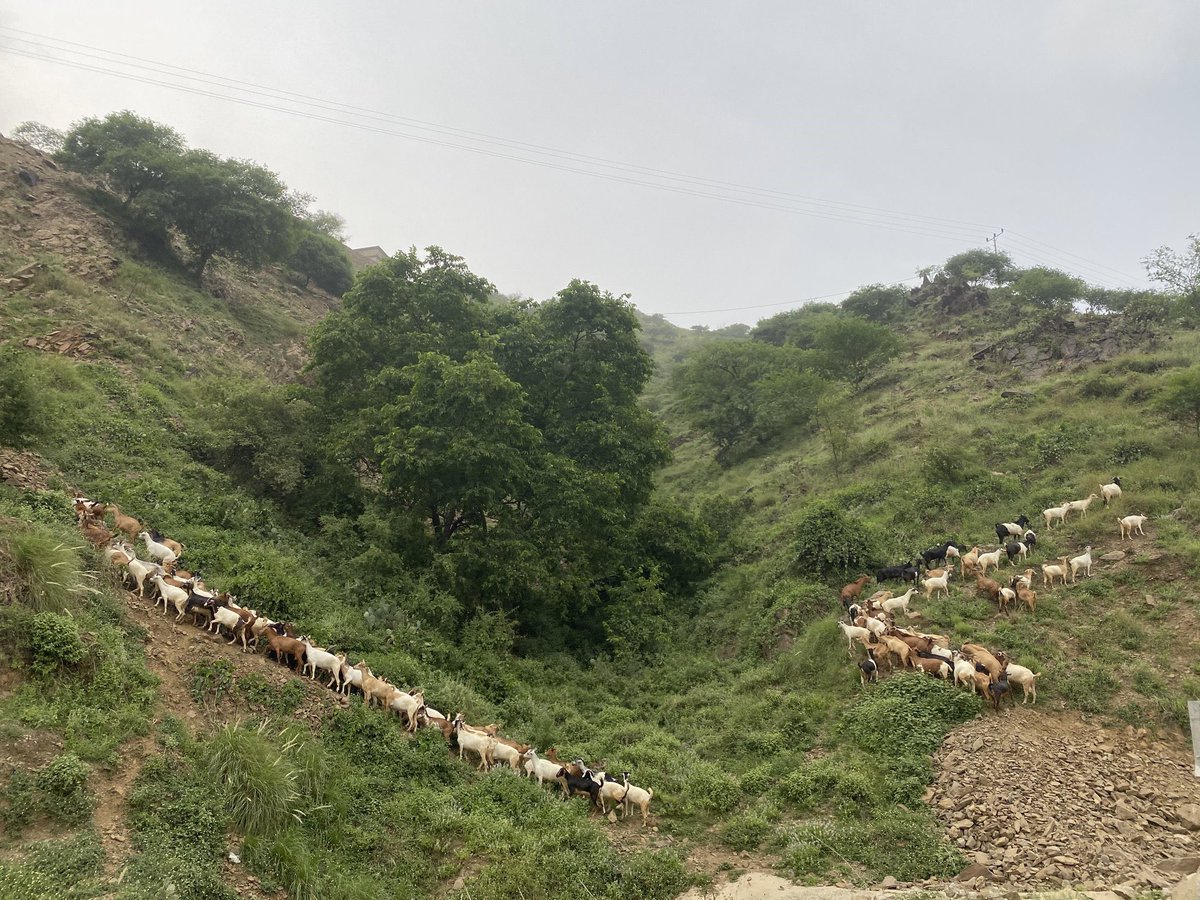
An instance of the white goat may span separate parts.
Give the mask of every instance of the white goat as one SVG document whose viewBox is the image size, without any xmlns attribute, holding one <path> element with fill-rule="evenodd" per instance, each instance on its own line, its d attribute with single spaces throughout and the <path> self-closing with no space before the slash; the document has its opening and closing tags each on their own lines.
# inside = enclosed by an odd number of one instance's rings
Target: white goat
<svg viewBox="0 0 1200 900">
<path fill-rule="evenodd" d="M 144 598 L 144 589 L 147 578 L 154 575 L 163 573 L 163 569 L 155 563 L 143 561 L 134 556 L 129 561 L 126 568 L 132 574 L 137 585 L 138 596 Z"/>
<path fill-rule="evenodd" d="M 333 688 L 336 684 L 340 691 L 341 671 L 344 659 L 322 648 L 314 646 L 309 639 L 305 638 L 300 640 L 306 646 L 305 662 L 301 675 L 308 674 L 308 669 L 312 669 L 311 677 L 316 681 L 318 669 L 329 672 L 331 676 L 327 686 Z"/>
<path fill-rule="evenodd" d="M 521 756 L 525 760 L 524 767 L 527 774 L 537 779 L 538 783 L 542 784 L 548 781 L 562 785 L 562 781 L 557 776 L 558 771 L 563 767 L 559 764 L 539 757 L 535 748 L 530 748 Z"/>
<path fill-rule="evenodd" d="M 940 576 L 931 578 L 927 578 L 922 581 L 922 586 L 927 600 L 935 592 L 940 592 L 944 594 L 948 597 L 948 583 L 953 573 L 953 569 L 948 569 Z"/>
<path fill-rule="evenodd" d="M 1130 515 L 1118 520 L 1121 532 L 1121 539 L 1123 540 L 1127 538 L 1132 541 L 1135 532 L 1140 535 L 1144 535 L 1143 524 L 1149 517 L 1143 514 L 1141 515 Z"/>
<path fill-rule="evenodd" d="M 234 611 L 225 606 L 220 606 L 215 609 L 208 629 L 219 635 L 222 625 L 230 632 L 231 638 L 227 643 L 232 644 L 237 640 L 240 629 L 244 642 L 244 620 Z M 243 651 L 247 648 L 244 643 Z"/>
<path fill-rule="evenodd" d="M 1091 554 L 1092 547 L 1090 545 L 1085 548 L 1085 553 L 1070 560 L 1070 570 L 1072 583 L 1076 582 L 1076 576 L 1079 570 L 1083 569 L 1088 577 L 1091 577 L 1091 569 L 1093 561 Z"/>
<path fill-rule="evenodd" d="M 988 553 L 980 553 L 977 559 L 977 567 L 981 575 L 986 575 L 988 568 L 998 568 L 1001 556 L 1005 553 L 1003 547 Z"/>
<path fill-rule="evenodd" d="M 1012 684 L 1022 686 L 1023 696 L 1023 704 L 1032 696 L 1033 703 L 1036 704 L 1037 691 L 1036 682 L 1041 673 L 1034 673 L 1026 667 L 1010 663 L 1007 667 L 1007 680 Z"/>
<path fill-rule="evenodd" d="M 856 639 L 863 644 L 864 648 L 870 647 L 873 642 L 873 635 L 868 629 L 852 625 L 848 625 L 843 622 L 839 622 L 839 627 L 847 638 L 848 642 L 848 654 L 853 656 L 853 644 Z"/>
<path fill-rule="evenodd" d="M 623 773 L 623 782 L 626 787 L 626 794 L 623 801 L 626 816 L 628 816 L 633 805 L 639 808 L 642 815 L 643 827 L 647 825 L 648 810 L 650 802 L 654 794 L 653 790 L 647 790 L 630 784 L 628 780 L 629 773 Z"/>
<path fill-rule="evenodd" d="M 1085 500 L 1070 501 L 1065 505 L 1069 506 L 1071 511 L 1076 511 L 1081 513 L 1081 518 L 1086 518 L 1087 509 L 1095 499 L 1098 499 L 1098 494 L 1092 493 Z"/>
<path fill-rule="evenodd" d="M 181 622 L 185 614 L 187 600 L 191 591 L 167 583 L 161 576 L 156 574 L 153 579 L 157 586 L 164 602 L 164 616 L 167 612 L 169 603 L 175 606 L 177 613 L 176 623 Z"/>
<path fill-rule="evenodd" d="M 955 686 L 961 683 L 965 683 L 969 685 L 973 694 L 976 693 L 975 680 L 975 668 L 973 663 L 955 652 L 954 655 L 954 661 L 953 678 Z"/>
<path fill-rule="evenodd" d="M 144 531 L 137 535 L 144 540 L 148 555 L 166 565 L 172 563 L 177 559 L 177 555 L 172 549 L 161 543 L 154 541 L 148 533 Z"/>
<path fill-rule="evenodd" d="M 459 745 L 459 751 L 458 755 L 460 760 L 464 758 L 464 751 L 468 750 L 479 756 L 480 762 L 477 768 L 485 772 L 492 765 L 492 754 L 496 741 L 491 735 L 481 734 L 464 727 L 461 712 L 455 719 L 453 726 Z"/>
<path fill-rule="evenodd" d="M 1043 585 L 1052 585 L 1056 579 L 1060 579 L 1065 586 L 1067 574 L 1069 569 L 1066 557 L 1059 557 L 1056 564 L 1043 564 L 1041 568 L 1043 576 Z"/>
<path fill-rule="evenodd" d="M 398 715 L 403 714 L 406 720 L 406 729 L 411 733 L 415 733 L 417 726 L 417 714 L 424 704 L 424 693 L 418 692 L 411 694 L 399 689 L 395 689 L 388 701 L 388 707 Z"/>
<path fill-rule="evenodd" d="M 1104 503 L 1107 507 L 1113 501 L 1121 497 L 1122 490 L 1118 482 L 1114 482 L 1100 486 L 1101 495 Z"/>
<path fill-rule="evenodd" d="M 1048 508 L 1043 510 L 1042 514 L 1045 518 L 1047 530 L 1051 528 L 1054 521 L 1061 523 L 1065 523 L 1067 516 L 1070 511 L 1070 505 L 1065 503 L 1061 506 Z"/>
<path fill-rule="evenodd" d="M 894 615 L 899 611 L 908 612 L 908 607 L 910 599 L 917 589 L 911 587 L 906 593 L 897 597 L 886 599 L 881 602 L 881 606 L 884 611 L 890 614 Z"/>
</svg>

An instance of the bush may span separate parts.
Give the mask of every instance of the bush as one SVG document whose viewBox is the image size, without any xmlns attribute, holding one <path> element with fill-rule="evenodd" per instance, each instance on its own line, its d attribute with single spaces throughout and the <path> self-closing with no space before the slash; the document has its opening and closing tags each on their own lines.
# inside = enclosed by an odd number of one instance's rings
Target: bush
<svg viewBox="0 0 1200 900">
<path fill-rule="evenodd" d="M 698 763 L 687 778 L 684 794 L 693 808 L 719 813 L 727 813 L 739 802 L 741 791 L 737 779 L 716 765 L 708 763 Z"/>
<path fill-rule="evenodd" d="M 80 637 L 78 627 L 70 617 L 51 612 L 41 612 L 34 617 L 31 628 L 30 643 L 34 658 L 34 670 L 47 674 L 62 668 L 71 668 L 83 659 L 86 651 Z"/>
<path fill-rule="evenodd" d="M 794 566 L 801 574 L 823 578 L 849 574 L 866 568 L 876 553 L 876 540 L 868 526 L 860 520 L 852 518 L 831 503 L 819 502 L 807 507 L 798 518 L 794 526 Z"/>
<path fill-rule="evenodd" d="M 75 597 L 82 580 L 78 551 L 67 544 L 52 530 L 22 523 L 0 538 L 0 573 L 12 584 L 17 601 L 37 611 L 64 611 L 75 607 Z"/>
<path fill-rule="evenodd" d="M 30 368 L 22 351 L 13 347 L 2 347 L 0 351 L 0 445 L 21 446 L 41 430 L 41 407 L 37 399 L 37 392 L 33 384 Z"/>
<path fill-rule="evenodd" d="M 933 753 L 951 728 L 974 717 L 980 711 L 980 698 L 957 689 L 946 682 L 917 674 L 899 674 L 880 683 L 866 698 L 846 712 L 843 719 L 847 736 L 862 749 L 878 755 L 928 755 Z"/>
<path fill-rule="evenodd" d="M 268 836 L 280 831 L 302 814 L 296 769 L 286 755 L 265 735 L 266 722 L 255 730 L 234 723 L 221 728 L 209 743 L 207 750 L 208 771 L 225 801 L 234 826 L 244 834 Z"/>
</svg>

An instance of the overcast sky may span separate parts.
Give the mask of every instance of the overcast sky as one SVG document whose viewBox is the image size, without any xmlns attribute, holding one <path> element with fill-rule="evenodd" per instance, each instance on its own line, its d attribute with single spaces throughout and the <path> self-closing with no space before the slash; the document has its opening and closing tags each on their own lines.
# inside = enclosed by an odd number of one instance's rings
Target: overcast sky
<svg viewBox="0 0 1200 900">
<path fill-rule="evenodd" d="M 30 118 L 63 128 L 79 117 L 127 108 L 178 128 L 193 145 L 259 161 L 346 218 L 352 246 L 443 246 L 506 292 L 545 299 L 575 277 L 588 279 L 682 325 L 751 322 L 801 302 L 873 282 L 897 282 L 1006 228 L 998 243 L 1022 265 L 1053 264 L 1108 286 L 1145 284 L 1140 258 L 1162 243 L 1179 248 L 1200 225 L 1200 3 L 1087 0 L 1011 2 L 628 2 L 345 2 L 298 0 L 183 3 L 139 0 L 0 0 L 0 132 Z M 236 96 L 292 110 L 282 113 L 168 88 L 158 62 L 341 104 L 324 110 L 244 93 Z M 134 75 L 148 83 L 12 54 L 13 49 Z M 397 117 L 476 133 L 487 140 L 427 130 Z M 92 47 L 126 54 L 142 68 L 119 67 Z M 299 112 L 365 125 L 385 133 L 305 118 Z M 233 88 L 190 82 L 190 87 L 233 96 Z M 86 46 L 55 45 L 29 32 Z"/>
</svg>

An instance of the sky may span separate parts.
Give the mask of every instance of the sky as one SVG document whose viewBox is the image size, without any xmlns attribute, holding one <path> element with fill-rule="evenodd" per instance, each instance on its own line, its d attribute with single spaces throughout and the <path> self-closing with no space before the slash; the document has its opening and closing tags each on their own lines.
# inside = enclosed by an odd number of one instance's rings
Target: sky
<svg viewBox="0 0 1200 900">
<path fill-rule="evenodd" d="M 308 0 L 178 3 L 171 0 L 0 0 L 0 133 L 28 119 L 63 128 L 79 118 L 127 108 L 177 128 L 192 145 L 263 164 L 346 220 L 351 246 L 381 245 L 386 251 L 436 245 L 457 254 L 502 292 L 544 299 L 581 277 L 683 326 L 746 323 L 869 283 L 898 283 L 993 236 L 1020 266 L 1051 265 L 1109 287 L 1146 286 L 1142 257 L 1161 244 L 1179 248 L 1200 226 L 1200 5 L 1190 1 L 1020 0 L 1001 4 L 925 2 L 630 2 L 583 4 L 530 0 L 429 3 Z"/>
</svg>

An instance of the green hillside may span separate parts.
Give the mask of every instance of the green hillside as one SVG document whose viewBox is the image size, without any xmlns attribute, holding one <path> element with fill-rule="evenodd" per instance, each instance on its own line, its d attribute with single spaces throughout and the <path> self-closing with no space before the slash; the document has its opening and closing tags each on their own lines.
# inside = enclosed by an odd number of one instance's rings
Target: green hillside
<svg viewBox="0 0 1200 900">
<path fill-rule="evenodd" d="M 168 227 L 146 237 L 149 207 L 118 203 L 101 182 L 0 138 L 0 462 L 10 466 L 0 490 L 0 747 L 0 882 L 11 896 L 197 897 L 669 897 L 743 867 L 777 867 L 792 878 L 863 883 L 953 878 L 969 861 L 923 802 L 943 736 L 984 711 L 980 699 L 933 678 L 897 674 L 864 691 L 837 627 L 843 583 L 948 539 L 995 547 L 994 524 L 1026 513 L 1038 531 L 1033 566 L 1065 554 L 1125 552 L 1073 585 L 1037 588 L 1037 610 L 1004 612 L 956 579 L 946 600 L 913 600 L 920 629 L 984 644 L 1041 673 L 1037 711 L 1074 710 L 1157 730 L 1177 742 L 1200 681 L 1194 650 L 1200 568 L 1197 295 L 1100 292 L 1054 272 L 1006 270 L 996 254 L 956 256 L 918 292 L 868 287 L 839 308 L 810 308 L 714 335 L 671 327 L 580 281 L 541 305 L 507 301 L 453 256 L 407 253 L 361 274 L 343 300 L 305 283 L 284 259 L 260 268 L 218 251 L 198 281 L 190 246 Z M 150 628 L 101 555 L 79 539 L 69 498 L 74 491 L 109 502 L 186 545 L 185 561 L 209 581 L 405 687 L 421 687 L 430 706 L 618 773 L 654 790 L 651 829 L 635 815 L 614 824 L 505 771 L 480 774 L 450 756 L 436 730 L 409 737 L 390 719 L 223 647 L 208 647 L 189 626 Z M 1098 490 L 1119 474 L 1124 496 L 1047 532 L 1040 511 Z M 1116 517 L 1147 513 L 1146 536 L 1121 543 Z"/>
</svg>

